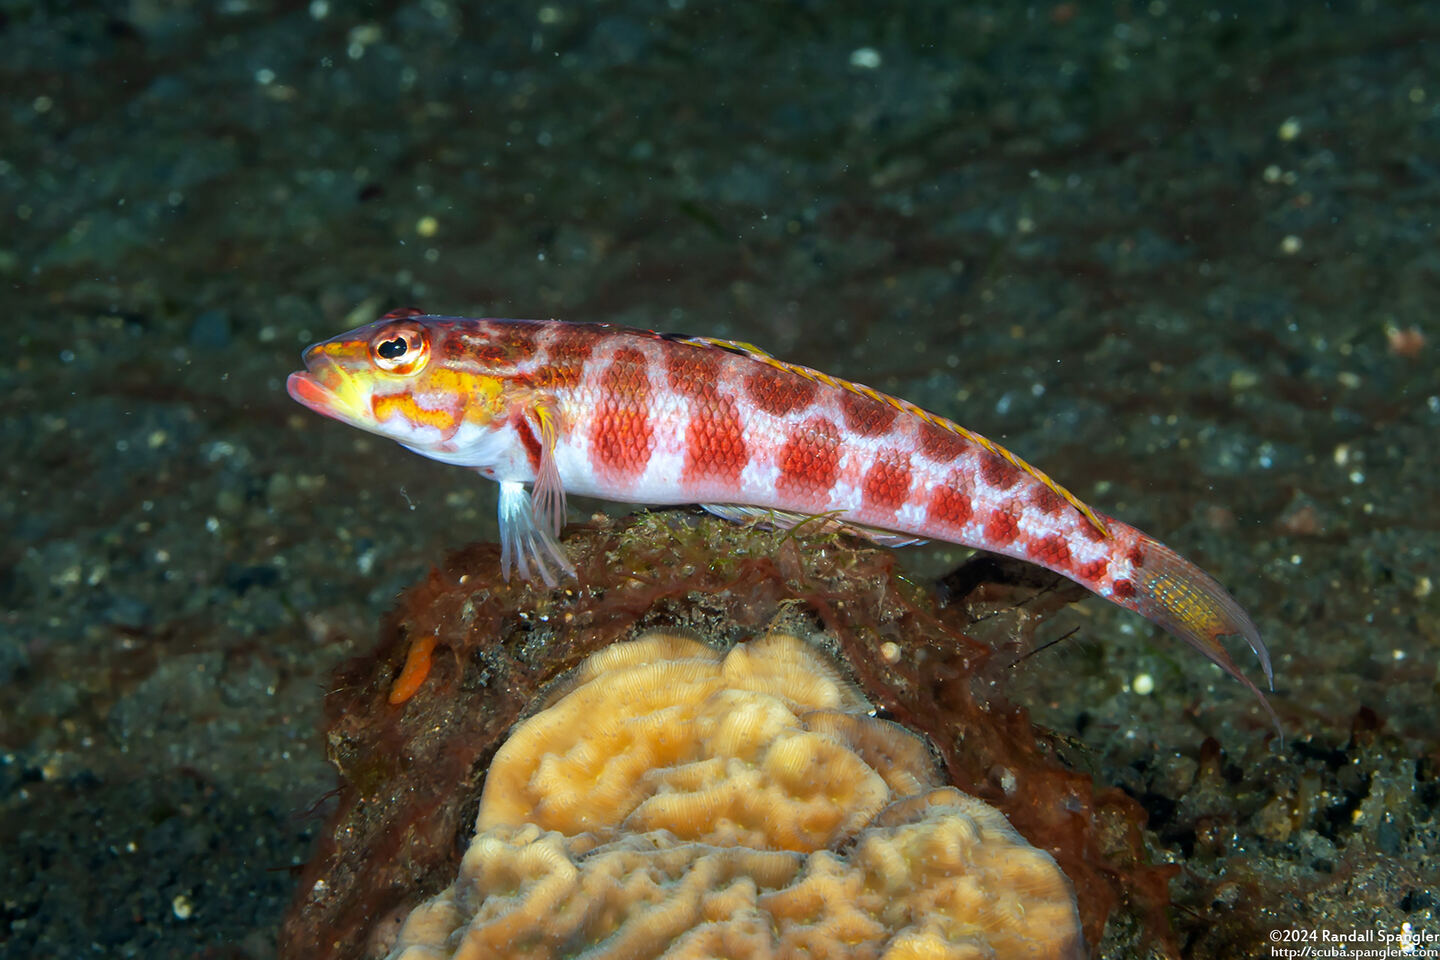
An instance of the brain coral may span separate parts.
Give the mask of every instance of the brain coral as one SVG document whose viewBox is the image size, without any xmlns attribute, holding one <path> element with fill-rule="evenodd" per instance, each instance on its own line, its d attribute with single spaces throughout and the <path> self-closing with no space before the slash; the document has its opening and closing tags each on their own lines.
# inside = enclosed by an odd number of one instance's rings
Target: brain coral
<svg viewBox="0 0 1440 960">
<path fill-rule="evenodd" d="M 390 956 L 404 960 L 445 957 L 608 958 L 937 958 L 1080 957 L 1083 943 L 1071 885 L 1049 856 L 1029 845 L 995 809 L 950 787 L 942 787 L 928 749 L 918 736 L 869 714 L 870 706 L 823 656 L 795 637 L 776 633 L 720 653 L 689 637 L 654 633 L 593 655 L 500 747 L 487 775 L 475 832 L 454 885 L 412 911 Z"/>
</svg>

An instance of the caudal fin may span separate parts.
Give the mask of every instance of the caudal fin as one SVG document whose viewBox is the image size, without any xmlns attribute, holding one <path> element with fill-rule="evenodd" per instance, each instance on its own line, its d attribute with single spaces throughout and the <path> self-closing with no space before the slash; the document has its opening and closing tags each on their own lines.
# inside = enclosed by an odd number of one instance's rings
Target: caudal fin
<svg viewBox="0 0 1440 960">
<path fill-rule="evenodd" d="M 1258 657 L 1270 688 L 1274 689 L 1272 664 L 1268 650 L 1251 618 L 1220 584 L 1198 567 L 1163 544 L 1142 535 L 1143 560 L 1134 571 L 1136 593 L 1132 602 L 1138 612 L 1199 651 L 1247 687 L 1256 695 L 1283 737 L 1279 719 L 1263 693 L 1237 666 L 1220 640 L 1224 636 L 1236 635 L 1244 638 Z"/>
</svg>

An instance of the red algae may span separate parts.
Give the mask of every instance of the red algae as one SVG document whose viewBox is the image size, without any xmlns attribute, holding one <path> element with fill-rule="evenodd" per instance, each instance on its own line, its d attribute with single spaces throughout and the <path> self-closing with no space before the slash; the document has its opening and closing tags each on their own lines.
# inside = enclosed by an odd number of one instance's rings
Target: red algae
<svg viewBox="0 0 1440 960">
<path fill-rule="evenodd" d="M 282 958 L 359 958 L 382 953 L 396 914 L 448 885 L 470 834 L 489 759 L 545 686 L 600 648 L 649 627 L 684 628 L 722 650 L 763 627 L 785 629 L 837 655 L 880 712 L 932 740 L 951 784 L 997 807 L 1032 844 L 1051 853 L 1074 885 L 1087 942 L 1099 944 L 1108 917 L 1123 903 L 1131 904 L 1166 951 L 1176 952 L 1165 911 L 1173 867 L 1149 865 L 1143 847 L 1144 810 L 1121 790 L 1099 788 L 1057 758 L 1058 745 L 1020 710 L 988 692 L 983 704 L 974 693 L 992 650 L 967 634 L 977 608 L 1010 605 L 1023 630 L 1069 598 L 1065 590 L 1031 592 L 1023 602 L 980 582 L 965 585 L 970 601 L 939 607 L 930 593 L 903 577 L 892 554 L 837 535 L 806 536 L 737 525 L 683 511 L 662 511 L 573 530 L 566 542 L 579 582 L 553 591 L 501 580 L 495 546 L 462 548 L 406 593 L 383 626 L 377 651 L 340 669 L 326 701 L 328 751 L 342 778 L 337 805 L 281 931 Z M 418 662 L 429 659 L 428 675 L 411 690 Z M 389 701 L 395 689 L 412 695 L 397 706 Z"/>
</svg>

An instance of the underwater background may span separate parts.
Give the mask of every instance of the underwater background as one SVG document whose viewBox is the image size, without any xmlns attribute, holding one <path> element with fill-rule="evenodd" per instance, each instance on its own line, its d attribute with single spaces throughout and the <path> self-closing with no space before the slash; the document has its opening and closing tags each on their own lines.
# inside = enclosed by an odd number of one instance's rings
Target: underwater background
<svg viewBox="0 0 1440 960">
<path fill-rule="evenodd" d="M 1273 929 L 1440 931 L 1440 395 L 1434 318 L 1440 283 L 1440 5 L 1423 3 L 1008 3 L 379 3 L 147 0 L 76 5 L 0 0 L 0 267 L 6 353 L 0 372 L 0 682 L 0 956 L 271 957 L 300 872 L 332 812 L 324 712 L 338 666 L 371 650 L 398 595 L 456 549 L 495 537 L 495 486 L 306 412 L 283 389 L 303 346 L 403 306 L 461 315 L 597 321 L 750 341 L 783 357 L 902 396 L 1006 445 L 1092 504 L 1172 544 L 1232 589 L 1271 646 L 1283 745 L 1247 690 L 1143 620 L 1093 598 L 1056 612 L 1007 672 L 1002 693 L 1067 746 L 1065 763 L 1144 808 L 1148 857 L 1172 865 L 1169 946 L 1117 907 L 1104 955 L 1267 956 Z M 921 583 L 961 563 L 969 551 L 943 545 L 903 551 L 899 562 Z"/>
</svg>

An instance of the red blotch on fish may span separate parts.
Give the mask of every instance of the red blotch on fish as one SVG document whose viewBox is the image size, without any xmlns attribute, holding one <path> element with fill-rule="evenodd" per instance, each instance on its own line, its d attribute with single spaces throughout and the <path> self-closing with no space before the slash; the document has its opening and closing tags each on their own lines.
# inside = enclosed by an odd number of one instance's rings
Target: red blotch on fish
<svg viewBox="0 0 1440 960">
<path fill-rule="evenodd" d="M 600 396 L 591 437 L 591 446 L 598 471 L 613 480 L 632 479 L 643 473 L 653 450 L 653 430 L 649 420 L 651 401 L 646 357 L 637 349 L 623 349 L 617 352 L 602 377 Z"/>
<path fill-rule="evenodd" d="M 820 387 L 816 382 L 802 378 L 792 373 L 763 366 L 748 374 L 744 379 L 745 394 L 759 409 L 776 416 L 782 416 L 807 407 L 813 400 Z"/>
<path fill-rule="evenodd" d="M 1035 487 L 1030 496 L 1030 502 L 1045 515 L 1059 515 L 1068 507 L 1068 503 L 1057 493 L 1049 487 L 1043 484 Z"/>
<path fill-rule="evenodd" d="M 1057 535 L 1049 535 L 1034 542 L 1030 547 L 1029 554 L 1034 561 L 1056 570 L 1063 572 L 1069 566 L 1071 558 L 1071 552 L 1068 544 L 1064 537 Z"/>
<path fill-rule="evenodd" d="M 962 471 L 954 470 L 944 483 L 934 490 L 927 505 L 927 520 L 941 525 L 948 530 L 957 531 L 962 528 L 971 520 L 974 511 L 971 497 L 965 492 L 967 480 Z"/>
<path fill-rule="evenodd" d="M 1021 471 L 1007 460 L 988 451 L 981 454 L 979 465 L 980 474 L 985 483 L 998 490 L 1008 489 L 1018 483 L 1022 475 Z"/>
<path fill-rule="evenodd" d="M 1015 540 L 1019 531 L 1016 517 L 1004 509 L 997 509 L 992 511 L 984 526 L 984 532 L 986 539 L 997 547 L 1007 546 Z"/>
<path fill-rule="evenodd" d="M 938 463 L 950 463 L 962 456 L 973 444 L 955 432 L 925 421 L 919 429 L 921 454 Z"/>
<path fill-rule="evenodd" d="M 709 396 L 699 396 L 692 407 L 686 434 L 686 446 L 683 471 L 683 481 L 692 486 L 702 483 L 736 484 L 749 460 L 749 455 L 744 438 L 743 424 L 733 401 L 716 395 L 712 389 Z"/>
<path fill-rule="evenodd" d="M 870 437 L 880 435 L 889 429 L 898 414 L 898 410 L 890 404 L 849 391 L 843 391 L 840 398 L 840 403 L 846 427 L 859 436 Z"/>
<path fill-rule="evenodd" d="M 863 503 L 869 507 L 892 514 L 907 500 L 912 478 L 908 455 L 896 449 L 887 449 L 880 452 L 875 461 L 866 473 L 862 485 Z"/>
<path fill-rule="evenodd" d="M 791 430 L 779 456 L 780 474 L 776 481 L 777 492 L 788 497 L 794 497 L 798 504 L 810 509 L 824 509 L 836 478 L 840 456 L 841 434 L 834 424 L 822 417 L 813 417 Z"/>
</svg>

